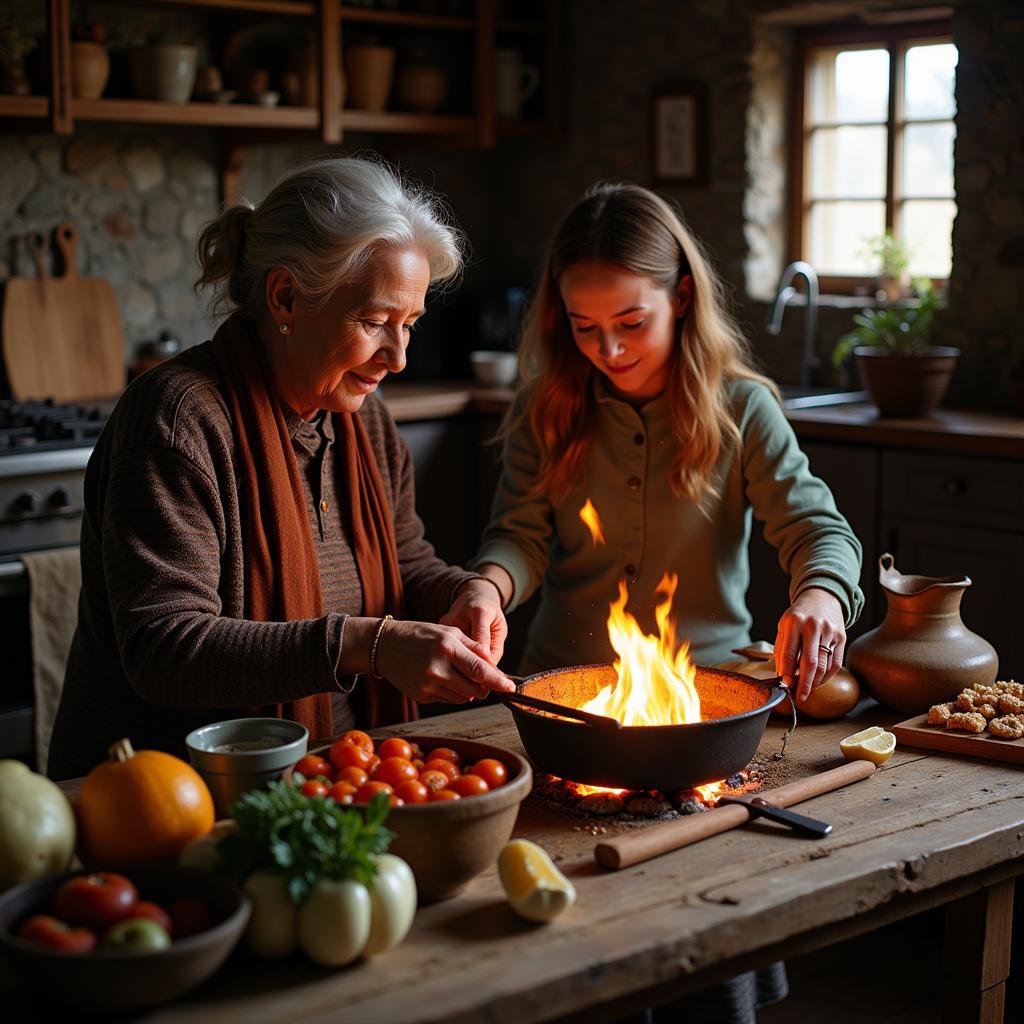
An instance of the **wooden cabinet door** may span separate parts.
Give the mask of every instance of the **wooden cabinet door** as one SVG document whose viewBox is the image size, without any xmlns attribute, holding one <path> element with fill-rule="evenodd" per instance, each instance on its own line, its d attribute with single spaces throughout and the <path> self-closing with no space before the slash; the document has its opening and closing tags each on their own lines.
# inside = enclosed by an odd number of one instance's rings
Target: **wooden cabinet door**
<svg viewBox="0 0 1024 1024">
<path fill-rule="evenodd" d="M 885 549 L 894 556 L 896 568 L 906 574 L 941 576 L 965 574 L 971 578 L 973 585 L 964 592 L 960 615 L 967 627 L 990 642 L 999 654 L 999 678 L 1024 678 L 1024 593 L 1020 585 L 1024 575 L 1024 535 L 904 519 L 889 518 L 882 521 L 881 536 Z M 880 618 L 885 610 L 884 596 L 879 592 Z"/>
<path fill-rule="evenodd" d="M 864 554 L 860 583 L 865 595 L 865 606 L 859 622 L 850 630 L 851 639 L 875 625 L 875 603 L 877 587 L 877 545 L 876 541 L 878 454 L 874 449 L 820 442 L 805 442 L 800 445 L 810 461 L 810 470 L 830 487 L 838 507 L 863 545 Z M 774 642 L 778 619 L 788 606 L 789 579 L 779 566 L 777 551 L 763 537 L 763 525 L 755 519 L 749 549 L 751 579 L 747 600 L 753 619 L 752 638 Z"/>
</svg>

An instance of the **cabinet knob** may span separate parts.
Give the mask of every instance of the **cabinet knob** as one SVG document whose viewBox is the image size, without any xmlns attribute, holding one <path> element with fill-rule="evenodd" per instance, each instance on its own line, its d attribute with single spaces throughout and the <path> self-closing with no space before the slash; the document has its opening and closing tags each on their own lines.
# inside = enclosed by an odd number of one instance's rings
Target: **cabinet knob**
<svg viewBox="0 0 1024 1024">
<path fill-rule="evenodd" d="M 38 511 L 41 505 L 41 497 L 37 492 L 30 490 L 25 490 L 18 494 L 12 503 L 12 508 L 16 513 L 23 514 L 30 514 Z"/>
<path fill-rule="evenodd" d="M 967 488 L 967 483 L 962 477 L 952 477 L 944 481 L 943 488 L 944 492 L 948 495 L 953 496 L 957 496 L 966 492 Z"/>
</svg>

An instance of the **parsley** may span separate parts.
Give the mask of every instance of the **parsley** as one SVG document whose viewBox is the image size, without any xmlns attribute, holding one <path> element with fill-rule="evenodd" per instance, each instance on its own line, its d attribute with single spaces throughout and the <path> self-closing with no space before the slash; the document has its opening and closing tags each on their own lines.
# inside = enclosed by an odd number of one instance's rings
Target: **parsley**
<svg viewBox="0 0 1024 1024">
<path fill-rule="evenodd" d="M 229 812 L 236 824 L 235 830 L 218 843 L 217 850 L 223 861 L 222 871 L 240 884 L 254 871 L 267 870 L 283 873 L 287 878 L 287 888 L 293 903 L 302 903 L 318 879 L 355 880 L 369 886 L 376 874 L 375 857 L 386 851 L 394 834 L 383 825 L 390 808 L 388 794 L 378 794 L 369 803 L 364 814 L 321 797 L 304 796 L 298 789 L 280 782 L 271 782 L 267 790 L 254 790 L 245 794 L 230 807 Z"/>
</svg>

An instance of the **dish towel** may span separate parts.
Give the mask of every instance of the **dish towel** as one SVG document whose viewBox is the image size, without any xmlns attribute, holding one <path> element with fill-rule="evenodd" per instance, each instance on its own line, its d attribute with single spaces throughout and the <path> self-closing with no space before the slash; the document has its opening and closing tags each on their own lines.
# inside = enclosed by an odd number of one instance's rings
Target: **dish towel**
<svg viewBox="0 0 1024 1024">
<path fill-rule="evenodd" d="M 78 600 L 81 587 L 80 553 L 77 546 L 24 554 L 20 557 L 28 574 L 30 631 L 32 651 L 35 712 L 35 746 L 37 771 L 45 775 L 50 737 L 64 680 L 66 664 L 78 617 Z"/>
</svg>

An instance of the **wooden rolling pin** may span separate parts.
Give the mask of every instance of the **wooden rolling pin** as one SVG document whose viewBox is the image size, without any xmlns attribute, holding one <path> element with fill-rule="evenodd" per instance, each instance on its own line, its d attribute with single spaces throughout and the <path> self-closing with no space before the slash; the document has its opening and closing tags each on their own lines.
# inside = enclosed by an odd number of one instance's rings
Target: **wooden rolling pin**
<svg viewBox="0 0 1024 1024">
<path fill-rule="evenodd" d="M 595 860 L 604 867 L 615 870 L 628 867 L 746 823 L 753 817 L 744 806 L 731 804 L 597 843 L 594 850 Z M 875 773 L 875 764 L 865 760 L 855 760 L 835 768 L 768 791 L 753 793 L 780 807 L 790 806 L 864 779 Z"/>
</svg>

